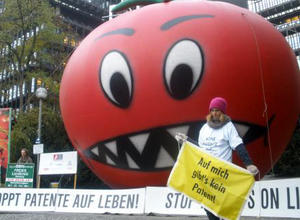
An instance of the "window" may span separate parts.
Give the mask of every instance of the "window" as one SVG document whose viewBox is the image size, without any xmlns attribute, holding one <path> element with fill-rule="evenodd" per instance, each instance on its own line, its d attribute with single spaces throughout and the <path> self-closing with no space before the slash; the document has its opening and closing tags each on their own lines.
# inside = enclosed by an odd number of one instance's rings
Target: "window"
<svg viewBox="0 0 300 220">
<path fill-rule="evenodd" d="M 26 84 L 27 83 L 23 82 L 22 90 L 22 94 L 25 95 L 26 88 Z"/>
<path fill-rule="evenodd" d="M 300 33 L 295 33 L 297 34 L 290 35 L 286 37 L 287 42 L 288 42 L 292 49 L 299 49 L 300 47 Z"/>
<path fill-rule="evenodd" d="M 34 77 L 33 79 L 32 77 L 31 88 L 31 92 L 34 93 L 35 89 L 36 82 Z"/>
<path fill-rule="evenodd" d="M 12 88 L 12 97 L 14 100 L 17 96 L 17 87 L 15 84 Z"/>
<path fill-rule="evenodd" d="M 9 101 L 11 101 L 13 96 L 13 89 L 11 87 L 9 90 Z"/>
<path fill-rule="evenodd" d="M 249 8 L 251 11 L 258 12 L 265 10 L 269 8 L 270 8 L 283 4 L 287 2 L 290 2 L 290 0 L 252 0 L 248 1 Z"/>
<path fill-rule="evenodd" d="M 3 90 L 1 90 L 0 95 L 0 102 L 2 105 L 4 101 L 3 96 Z"/>
</svg>

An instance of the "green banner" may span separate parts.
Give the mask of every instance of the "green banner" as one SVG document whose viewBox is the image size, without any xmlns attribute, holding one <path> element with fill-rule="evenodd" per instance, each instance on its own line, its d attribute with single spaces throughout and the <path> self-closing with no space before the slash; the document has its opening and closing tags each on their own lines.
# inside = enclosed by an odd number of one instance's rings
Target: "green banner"
<svg viewBox="0 0 300 220">
<path fill-rule="evenodd" d="M 5 186 L 7 187 L 16 188 L 32 188 L 33 186 L 34 168 L 34 164 L 32 163 L 27 163 L 25 164 L 8 164 L 6 176 Z"/>
</svg>

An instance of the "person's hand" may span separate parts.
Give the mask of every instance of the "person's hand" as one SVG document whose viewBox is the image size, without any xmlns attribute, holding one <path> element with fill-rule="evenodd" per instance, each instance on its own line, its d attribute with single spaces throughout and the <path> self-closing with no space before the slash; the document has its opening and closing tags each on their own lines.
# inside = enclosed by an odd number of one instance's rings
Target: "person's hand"
<svg viewBox="0 0 300 220">
<path fill-rule="evenodd" d="M 255 176 L 255 175 L 259 173 L 259 172 L 258 168 L 254 165 L 249 165 L 246 167 L 249 172 Z"/>
<path fill-rule="evenodd" d="M 182 133 L 178 133 L 175 135 L 175 139 L 179 142 L 183 142 L 186 141 L 188 137 L 184 134 Z"/>
</svg>

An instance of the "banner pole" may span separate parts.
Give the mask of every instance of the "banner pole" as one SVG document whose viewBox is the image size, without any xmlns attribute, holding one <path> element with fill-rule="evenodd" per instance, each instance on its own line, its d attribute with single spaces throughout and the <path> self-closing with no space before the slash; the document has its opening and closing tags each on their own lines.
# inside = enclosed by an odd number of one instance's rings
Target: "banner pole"
<svg viewBox="0 0 300 220">
<path fill-rule="evenodd" d="M 37 154 L 37 170 L 36 168 L 37 174 L 36 173 L 37 179 L 36 177 L 37 181 L 37 186 L 35 187 L 40 188 L 40 177 L 39 173 L 40 159 L 40 154 Z"/>
<path fill-rule="evenodd" d="M 37 188 L 40 188 L 40 175 L 38 175 L 37 182 Z"/>
<path fill-rule="evenodd" d="M 77 174 L 74 174 L 74 189 L 76 189 L 77 179 Z"/>
</svg>

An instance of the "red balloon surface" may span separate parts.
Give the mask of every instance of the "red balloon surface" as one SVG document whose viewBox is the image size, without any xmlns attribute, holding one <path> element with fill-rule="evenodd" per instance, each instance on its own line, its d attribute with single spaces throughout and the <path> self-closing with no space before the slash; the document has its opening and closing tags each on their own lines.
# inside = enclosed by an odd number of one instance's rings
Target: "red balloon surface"
<svg viewBox="0 0 300 220">
<path fill-rule="evenodd" d="M 196 140 L 201 126 L 205 121 L 208 110 L 209 101 L 216 96 L 224 97 L 228 103 L 227 113 L 232 119 L 244 141 L 251 157 L 261 172 L 261 177 L 268 172 L 283 152 L 293 133 L 299 113 L 300 83 L 298 66 L 293 52 L 284 38 L 272 25 L 259 16 L 245 9 L 226 3 L 203 1 L 175 1 L 147 6 L 140 9 L 123 14 L 101 25 L 89 34 L 81 43 L 69 60 L 64 72 L 60 92 L 60 103 L 63 120 L 70 139 L 85 163 L 98 177 L 113 188 L 122 188 L 165 185 L 177 155 L 179 146 L 173 136 L 177 132 L 184 132 Z M 242 164 L 234 154 L 234 163 Z"/>
</svg>

